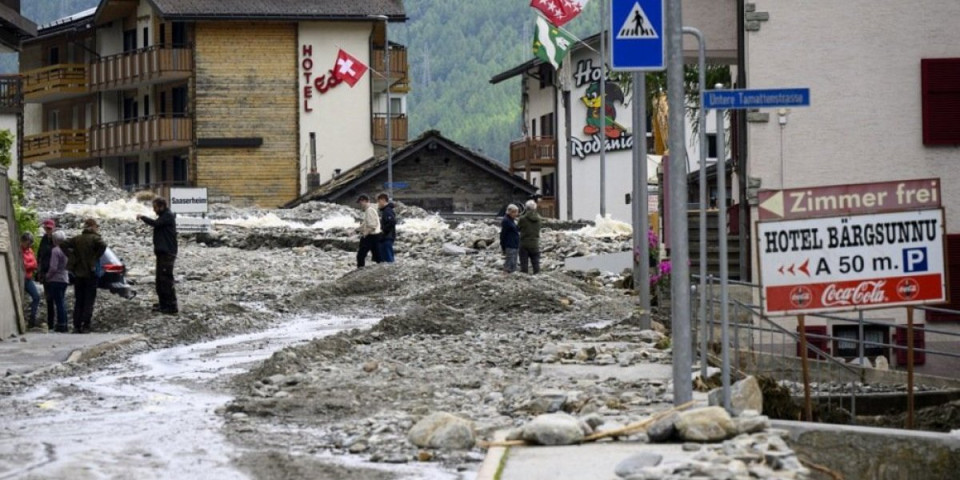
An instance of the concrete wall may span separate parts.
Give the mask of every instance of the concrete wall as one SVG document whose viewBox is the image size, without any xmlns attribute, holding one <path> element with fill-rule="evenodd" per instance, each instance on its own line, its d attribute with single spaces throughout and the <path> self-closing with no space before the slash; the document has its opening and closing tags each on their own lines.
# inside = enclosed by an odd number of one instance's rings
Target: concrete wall
<svg viewBox="0 0 960 480">
<path fill-rule="evenodd" d="M 955 479 L 960 468 L 960 437 L 955 435 L 876 428 L 856 427 L 785 421 L 773 421 L 773 427 L 789 431 L 787 442 L 797 453 L 799 457 L 827 467 L 840 473 L 848 479 L 893 480 L 914 479 L 935 480 L 939 479 L 950 480 Z"/>
</svg>

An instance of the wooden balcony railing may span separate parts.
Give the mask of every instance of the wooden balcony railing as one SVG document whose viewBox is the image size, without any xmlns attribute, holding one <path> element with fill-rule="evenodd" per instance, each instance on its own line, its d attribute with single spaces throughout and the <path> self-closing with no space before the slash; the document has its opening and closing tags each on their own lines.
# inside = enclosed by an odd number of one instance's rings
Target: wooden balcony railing
<svg viewBox="0 0 960 480">
<path fill-rule="evenodd" d="M 53 162 L 67 160 L 80 160 L 89 158 L 87 136 L 86 130 L 54 130 L 35 135 L 25 136 L 23 140 L 23 156 L 25 163 L 44 162 Z"/>
<path fill-rule="evenodd" d="M 22 78 L 20 75 L 0 75 L 0 113 L 19 113 L 23 111 Z"/>
<path fill-rule="evenodd" d="M 400 147 L 406 144 L 408 140 L 408 120 L 405 115 L 397 114 L 392 114 L 390 119 L 391 141 L 393 147 Z M 374 144 L 386 146 L 387 142 L 387 122 L 386 114 L 380 113 L 374 113 L 372 121 L 372 139 Z"/>
<path fill-rule="evenodd" d="M 539 214 L 547 218 L 558 218 L 556 208 L 557 203 L 555 197 L 541 197 L 537 203 L 537 210 Z"/>
<path fill-rule="evenodd" d="M 552 137 L 534 137 L 512 142 L 510 143 L 510 167 L 512 171 L 524 170 L 528 168 L 537 169 L 540 167 L 546 167 L 555 166 L 556 162 L 555 153 L 555 148 L 556 140 Z"/>
<path fill-rule="evenodd" d="M 93 157 L 117 156 L 189 147 L 193 140 L 193 130 L 192 119 L 187 117 L 157 116 L 150 116 L 137 119 L 97 125 L 90 129 L 90 152 Z"/>
<path fill-rule="evenodd" d="M 24 81 L 24 98 L 28 102 L 53 101 L 89 93 L 87 78 L 87 66 L 83 64 L 58 64 L 27 71 L 23 73 Z"/>
<path fill-rule="evenodd" d="M 193 50 L 189 48 L 172 48 L 164 46 L 152 46 L 146 48 L 100 58 L 90 65 L 89 83 L 91 91 L 106 91 L 154 84 L 188 78 L 193 72 Z"/>
<path fill-rule="evenodd" d="M 409 91 L 408 69 L 409 70 L 407 51 L 405 46 L 392 45 L 390 51 L 390 64 L 388 69 L 386 65 L 385 49 L 381 48 L 375 48 L 372 52 L 372 63 L 371 67 L 374 71 L 371 77 L 375 83 L 384 83 L 389 79 L 392 86 L 391 91 L 398 93 L 404 93 Z"/>
</svg>

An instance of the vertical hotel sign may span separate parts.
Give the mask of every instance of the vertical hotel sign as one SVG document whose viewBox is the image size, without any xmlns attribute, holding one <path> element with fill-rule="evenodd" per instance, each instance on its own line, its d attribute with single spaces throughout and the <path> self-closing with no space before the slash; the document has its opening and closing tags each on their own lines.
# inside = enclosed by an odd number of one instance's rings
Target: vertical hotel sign
<svg viewBox="0 0 960 480">
<path fill-rule="evenodd" d="M 882 308 L 947 301 L 944 211 L 940 206 L 940 179 L 908 180 L 907 181 L 795 189 L 761 193 L 757 236 L 764 312 L 768 314 L 789 314 Z"/>
<path fill-rule="evenodd" d="M 305 44 L 300 46 L 300 63 L 301 75 L 303 79 L 302 93 L 303 103 L 302 108 L 303 112 L 309 113 L 313 111 L 312 102 L 315 91 L 319 94 L 324 94 L 342 82 L 334 77 L 332 68 L 327 70 L 325 74 L 317 76 L 315 74 L 316 67 L 312 44 Z"/>
</svg>

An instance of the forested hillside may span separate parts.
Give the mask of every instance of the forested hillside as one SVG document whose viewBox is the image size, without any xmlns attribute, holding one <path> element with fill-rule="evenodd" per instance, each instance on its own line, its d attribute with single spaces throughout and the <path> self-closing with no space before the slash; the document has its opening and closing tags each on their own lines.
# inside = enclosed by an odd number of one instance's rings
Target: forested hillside
<svg viewBox="0 0 960 480">
<path fill-rule="evenodd" d="M 425 130 L 436 129 L 454 140 L 504 162 L 508 161 L 508 143 L 520 134 L 520 98 L 519 81 L 514 79 L 495 86 L 488 83 L 491 77 L 532 57 L 532 46 L 535 12 L 529 5 L 529 0 L 473 0 L 462 2 L 443 0 L 404 0 L 409 20 L 405 25 L 391 25 L 391 40 L 407 45 L 412 78 L 412 89 L 408 102 L 412 138 Z M 96 6 L 100 0 L 32 0 L 22 2 L 22 14 L 40 25 Z M 582 15 L 565 26 L 577 36 L 586 36 L 599 30 L 599 2 L 590 2 Z M 16 72 L 15 54 L 0 59 L 0 72 Z"/>
</svg>

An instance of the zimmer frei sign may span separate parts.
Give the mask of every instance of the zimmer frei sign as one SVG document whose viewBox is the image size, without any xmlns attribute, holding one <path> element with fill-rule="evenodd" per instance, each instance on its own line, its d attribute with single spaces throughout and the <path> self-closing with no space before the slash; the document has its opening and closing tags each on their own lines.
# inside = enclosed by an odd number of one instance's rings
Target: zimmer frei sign
<svg viewBox="0 0 960 480">
<path fill-rule="evenodd" d="M 944 243 L 945 228 L 943 208 L 939 208 L 939 180 L 912 181 L 811 188 L 780 191 L 784 198 L 797 200 L 802 196 L 790 194 L 802 191 L 809 204 L 796 203 L 790 216 L 778 211 L 780 217 L 792 217 L 788 220 L 761 221 L 757 223 L 757 250 L 759 254 L 764 312 L 768 314 L 790 314 L 880 308 L 947 301 Z M 861 214 L 828 216 L 832 212 L 856 212 Z M 926 188 L 920 196 L 924 201 L 916 201 L 916 193 Z M 912 190 L 912 200 L 907 201 L 907 190 Z M 898 182 L 901 186 L 899 201 L 896 194 Z M 845 204 L 841 205 L 838 195 L 843 195 Z M 812 218 L 798 218 L 805 213 Z M 760 214 L 761 219 L 771 216 Z M 864 207 L 865 201 L 873 205 Z"/>
</svg>

